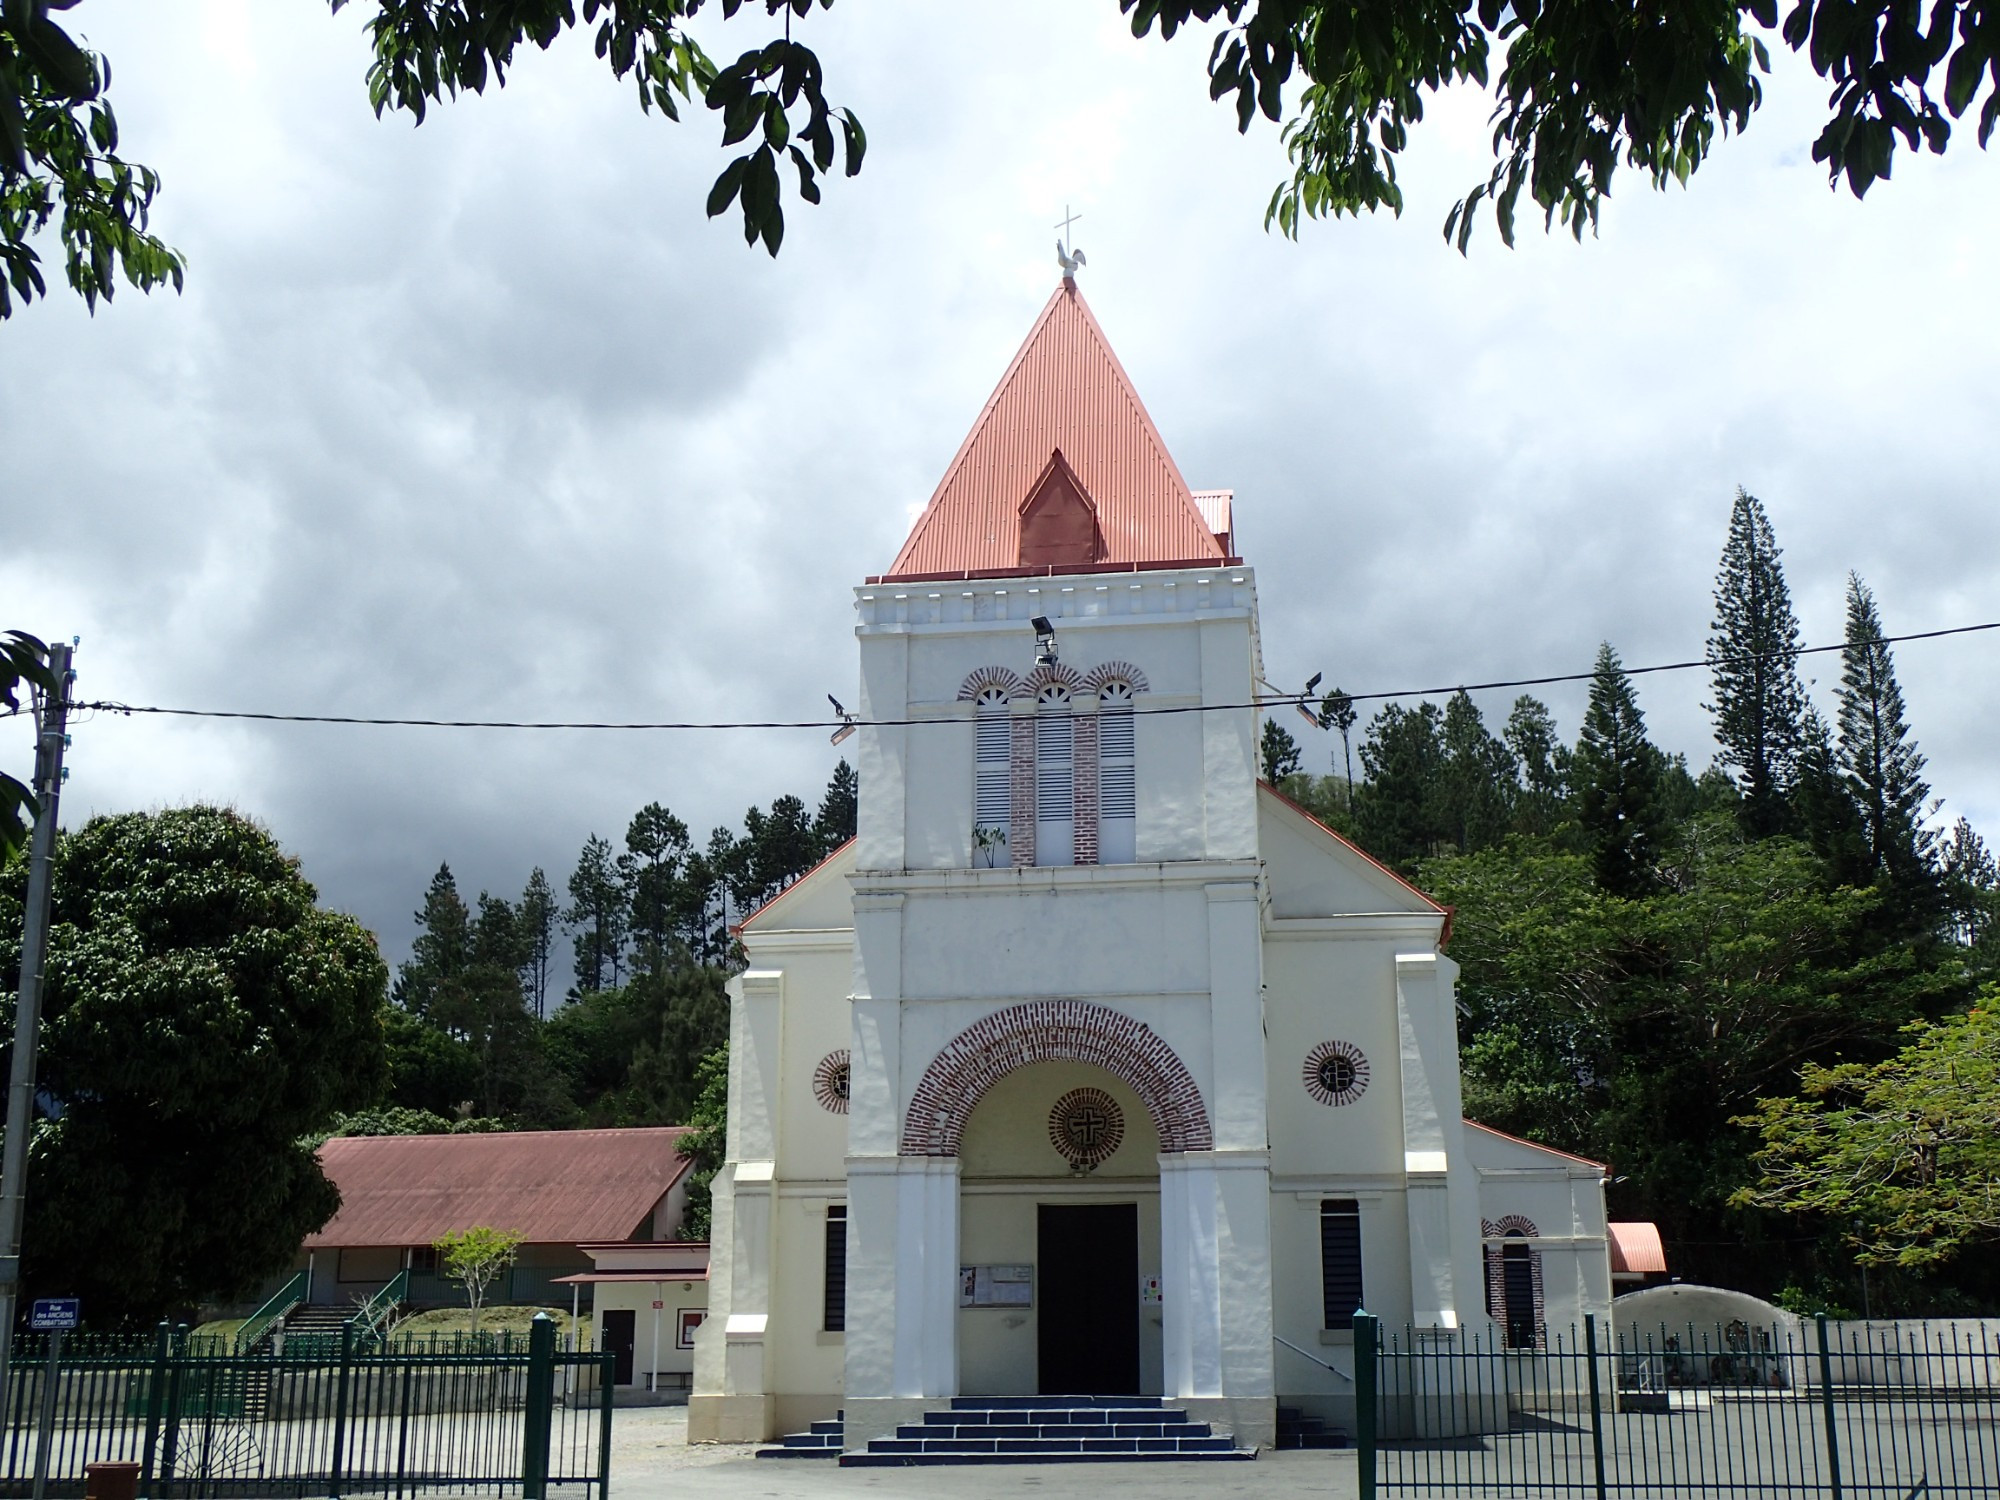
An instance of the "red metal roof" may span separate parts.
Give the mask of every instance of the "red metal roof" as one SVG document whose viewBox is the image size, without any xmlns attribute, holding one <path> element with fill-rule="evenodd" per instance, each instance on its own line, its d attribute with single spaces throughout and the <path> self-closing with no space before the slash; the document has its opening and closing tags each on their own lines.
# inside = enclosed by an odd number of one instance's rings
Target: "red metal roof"
<svg viewBox="0 0 2000 1500">
<path fill-rule="evenodd" d="M 372 1246 L 422 1247 L 451 1232 L 482 1225 L 521 1233 L 529 1244 L 569 1244 L 631 1238 L 689 1164 L 674 1148 L 685 1127 L 409 1136 L 336 1137 L 319 1148 L 320 1166 L 341 1191 L 342 1205 L 334 1219 L 304 1242 L 308 1249 Z"/>
<path fill-rule="evenodd" d="M 1058 451 L 1095 507 L 1099 540 L 1087 567 L 1223 563 L 1228 552 L 1204 517 L 1128 377 L 1072 279 L 1063 279 L 975 423 L 883 582 L 937 574 L 982 575 L 1021 568 L 1020 509 Z"/>
<path fill-rule="evenodd" d="M 1656 1225 L 1649 1222 L 1616 1222 L 1607 1224 L 1611 1270 L 1615 1274 L 1665 1274 L 1667 1267 L 1662 1240 Z"/>
</svg>

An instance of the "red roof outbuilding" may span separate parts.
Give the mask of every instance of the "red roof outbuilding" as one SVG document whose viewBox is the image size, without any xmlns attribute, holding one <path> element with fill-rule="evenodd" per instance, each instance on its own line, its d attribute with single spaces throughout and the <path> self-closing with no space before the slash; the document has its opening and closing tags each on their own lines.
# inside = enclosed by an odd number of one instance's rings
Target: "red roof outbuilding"
<svg viewBox="0 0 2000 1500">
<path fill-rule="evenodd" d="M 649 1216 L 691 1164 L 675 1149 L 685 1126 L 624 1129 L 330 1138 L 319 1150 L 320 1166 L 341 1191 L 342 1207 L 325 1227 L 305 1240 L 306 1249 L 430 1245 L 442 1235 L 479 1225 L 517 1232 L 531 1245 L 629 1239 L 644 1229 L 650 1238 Z"/>
</svg>

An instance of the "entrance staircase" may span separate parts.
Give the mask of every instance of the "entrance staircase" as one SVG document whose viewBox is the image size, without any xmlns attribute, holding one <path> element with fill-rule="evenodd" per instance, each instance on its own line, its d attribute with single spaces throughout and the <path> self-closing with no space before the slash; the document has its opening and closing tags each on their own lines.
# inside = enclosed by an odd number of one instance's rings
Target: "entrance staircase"
<svg viewBox="0 0 2000 1500">
<path fill-rule="evenodd" d="M 1255 1458 L 1255 1448 L 1237 1447 L 1231 1434 L 1220 1434 L 1157 1397 L 1125 1396 L 953 1397 L 948 1408 L 925 1412 L 923 1422 L 901 1426 L 894 1437 L 871 1440 L 864 1452 L 842 1452 L 839 1423 L 816 1423 L 812 1432 L 787 1436 L 777 1448 L 759 1450 L 759 1457 L 837 1456 L 841 1466 L 886 1466 L 1162 1461 L 1237 1461 Z"/>
</svg>

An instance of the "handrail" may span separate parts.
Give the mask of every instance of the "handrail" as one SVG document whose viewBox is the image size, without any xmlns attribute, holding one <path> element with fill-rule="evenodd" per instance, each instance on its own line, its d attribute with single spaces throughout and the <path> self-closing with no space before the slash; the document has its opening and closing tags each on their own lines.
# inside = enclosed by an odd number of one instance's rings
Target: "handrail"
<svg viewBox="0 0 2000 1500">
<path fill-rule="evenodd" d="M 295 1307 L 305 1300 L 309 1287 L 308 1272 L 300 1270 L 239 1326 L 236 1336 L 236 1347 L 246 1353 L 278 1322 Z"/>
<path fill-rule="evenodd" d="M 1330 1363 L 1320 1359 L 1280 1336 L 1273 1334 L 1273 1341 L 1283 1346 L 1311 1362 L 1353 1384 L 1354 1378 L 1352 1373 L 1343 1371 Z"/>
<path fill-rule="evenodd" d="M 374 1294 L 357 1311 L 353 1320 L 356 1324 L 357 1341 L 370 1340 L 380 1343 L 385 1342 L 386 1327 L 395 1308 L 407 1299 L 409 1274 L 406 1267 Z"/>
</svg>

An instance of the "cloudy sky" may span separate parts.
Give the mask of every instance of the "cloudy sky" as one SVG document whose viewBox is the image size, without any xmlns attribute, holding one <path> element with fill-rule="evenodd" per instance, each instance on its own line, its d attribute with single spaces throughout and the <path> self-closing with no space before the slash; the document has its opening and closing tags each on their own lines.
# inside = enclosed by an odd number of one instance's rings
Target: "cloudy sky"
<svg viewBox="0 0 2000 1500">
<path fill-rule="evenodd" d="M 865 172 L 794 214 L 775 263 L 701 208 L 723 156 L 712 121 L 647 118 L 577 39 L 523 59 L 506 90 L 439 109 L 421 129 L 368 111 L 361 15 L 308 0 L 87 0 L 68 20 L 111 59 L 126 153 L 165 175 L 154 226 L 189 257 L 186 295 L 125 293 L 93 318 L 64 293 L 0 325 L 0 623 L 82 640 L 82 694 L 134 703 L 311 713 L 470 718 L 805 718 L 854 686 L 850 588 L 886 564 L 1056 280 L 1052 224 L 1075 207 L 1087 295 L 1192 484 L 1235 488 L 1240 546 L 1259 574 L 1267 666 L 1281 684 L 1318 672 L 1354 693 L 1586 669 L 1601 638 L 1635 664 L 1699 655 L 1732 492 L 1746 485 L 1771 511 L 1808 641 L 1838 640 L 1846 570 L 1874 586 L 1892 632 L 2000 619 L 2000 423 L 1993 419 L 2000 163 L 1963 136 L 1946 158 L 1909 159 L 1858 205 L 1809 159 L 1825 88 L 1784 54 L 1764 112 L 1685 189 L 1657 195 L 1628 179 L 1594 241 L 1527 234 L 1511 253 L 1486 228 L 1466 259 L 1439 238 L 1445 210 L 1486 171 L 1483 102 L 1450 96 L 1433 108 L 1406 163 L 1404 217 L 1312 225 L 1295 245 L 1260 229 L 1283 156 L 1272 127 L 1243 136 L 1205 94 L 1203 40 L 1134 42 L 1110 0 L 1011 0 L 1003 7 L 849 0 L 805 26 L 871 139 Z M 538 863 L 561 882 L 590 832 L 618 838 L 635 808 L 660 799 L 702 831 L 788 790 L 816 799 L 836 757 L 822 731 L 624 735 L 256 725 L 97 716 L 78 726 L 64 818 L 208 798 L 265 820 L 324 892 L 406 954 L 412 909 L 441 858 L 468 889 L 514 893 Z M 1991 693 L 2000 635 L 1903 646 L 1898 667 L 1937 792 L 2000 835 Z M 1697 673 L 1641 680 L 1655 738 L 1704 765 L 1712 752 Z M 759 39 L 762 17 L 698 34 L 721 56 Z M 0 759 L 22 775 L 29 735 L 12 723 Z M 1547 695 L 1573 736 L 1582 694 Z M 1837 658 L 1809 667 L 1827 701 Z"/>
</svg>

